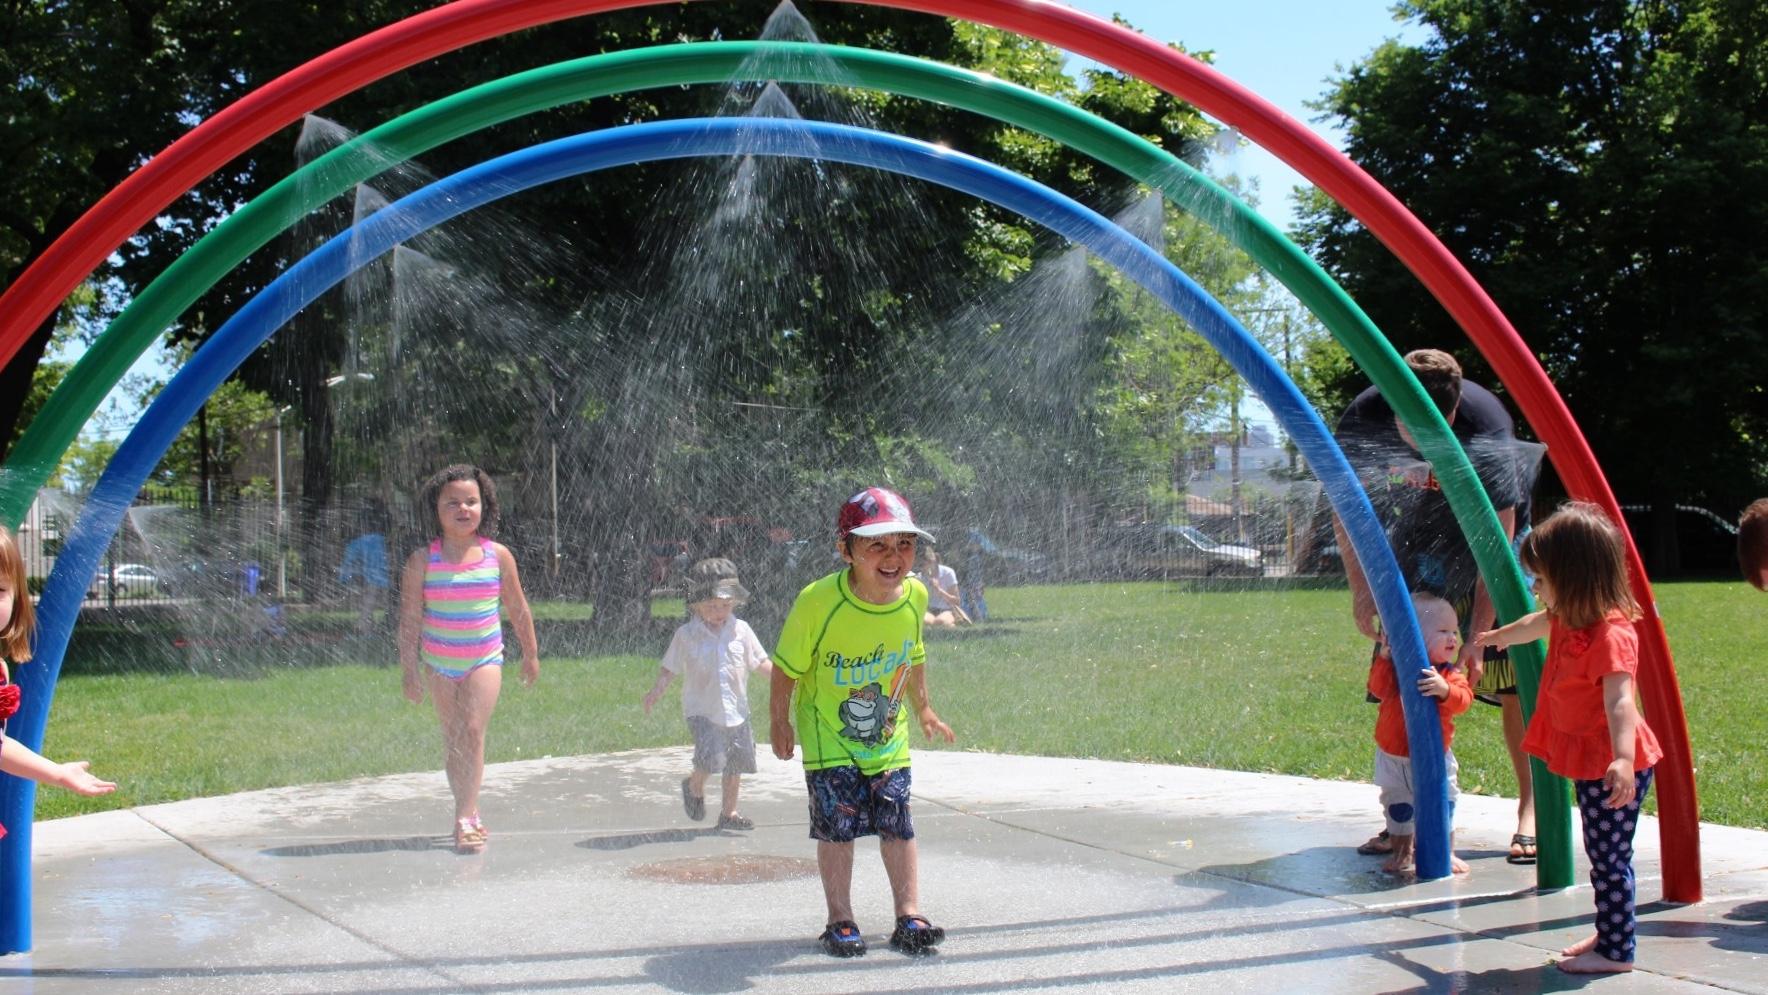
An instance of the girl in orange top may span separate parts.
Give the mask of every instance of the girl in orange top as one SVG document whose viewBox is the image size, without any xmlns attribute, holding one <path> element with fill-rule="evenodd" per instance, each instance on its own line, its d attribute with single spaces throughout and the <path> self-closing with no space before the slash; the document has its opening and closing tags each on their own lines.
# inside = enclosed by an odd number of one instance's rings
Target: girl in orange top
<svg viewBox="0 0 1768 995">
<path fill-rule="evenodd" d="M 1542 609 L 1476 638 L 1481 645 L 1505 647 L 1546 637 L 1550 644 L 1535 709 L 1523 742 L 1524 751 L 1542 758 L 1551 771 L 1574 781 L 1597 911 L 1595 935 L 1562 951 L 1561 969 L 1571 973 L 1614 973 L 1632 970 L 1635 951 L 1635 880 L 1632 866 L 1633 836 L 1661 749 L 1635 702 L 1633 678 L 1638 666 L 1638 641 L 1632 622 L 1642 614 L 1630 594 L 1621 533 L 1596 505 L 1574 501 L 1564 506 L 1525 538 L 1520 552 L 1523 565 L 1537 575 L 1536 592 Z"/>
</svg>

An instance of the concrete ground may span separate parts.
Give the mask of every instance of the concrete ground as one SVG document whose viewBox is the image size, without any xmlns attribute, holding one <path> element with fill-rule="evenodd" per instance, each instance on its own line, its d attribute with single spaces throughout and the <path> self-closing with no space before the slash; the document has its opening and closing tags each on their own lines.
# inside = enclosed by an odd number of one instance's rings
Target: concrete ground
<svg viewBox="0 0 1768 995">
<path fill-rule="evenodd" d="M 1587 888 L 1537 895 L 1531 869 L 1504 862 L 1514 805 L 1502 799 L 1464 796 L 1457 819 L 1470 878 L 1418 884 L 1389 879 L 1351 849 L 1376 826 L 1375 789 L 1359 784 L 1153 765 L 920 751 L 914 768 L 923 909 L 949 932 L 938 956 L 911 959 L 888 948 L 891 901 L 874 842 L 858 843 L 854 902 L 872 950 L 863 960 L 839 961 L 820 954 L 813 940 L 824 920 L 799 766 L 761 757 L 762 773 L 745 779 L 742 808 L 759 823 L 753 832 L 725 832 L 685 819 L 678 790 L 689 752 L 673 749 L 500 764 L 488 770 L 483 810 L 494 837 L 484 855 L 459 857 L 448 848 L 449 793 L 440 772 L 272 790 L 47 822 L 36 829 L 35 953 L 0 958 L 0 993 L 325 992 L 1006 992 L 1034 990 L 1268 992 L 1558 991 L 1598 985 L 1604 992 L 1768 991 L 1768 833 L 1704 827 L 1706 903 L 1675 907 L 1659 900 L 1657 823 L 1649 819 L 1639 832 L 1640 958 L 1634 974 L 1593 979 L 1564 976 L 1552 966 L 1557 950 L 1588 933 L 1593 908 Z"/>
</svg>

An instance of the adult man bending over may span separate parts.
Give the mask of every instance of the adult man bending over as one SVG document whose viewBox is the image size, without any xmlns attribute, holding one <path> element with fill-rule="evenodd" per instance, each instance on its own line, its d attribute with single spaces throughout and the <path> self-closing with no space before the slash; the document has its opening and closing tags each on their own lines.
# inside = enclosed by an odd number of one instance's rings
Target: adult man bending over
<svg viewBox="0 0 1768 995">
<path fill-rule="evenodd" d="M 1340 416 L 1336 436 L 1382 521 L 1408 590 L 1436 593 L 1455 607 L 1463 629 L 1459 664 L 1481 700 L 1501 707 L 1506 743 L 1518 785 L 1518 817 L 1507 860 L 1533 864 L 1536 854 L 1534 803 L 1527 757 L 1520 749 L 1524 726 L 1513 667 L 1505 651 L 1482 651 L 1466 638 L 1470 632 L 1487 631 L 1496 615 L 1469 544 L 1444 495 L 1434 468 L 1420 454 L 1415 441 L 1376 387 L 1360 393 Z M 1460 364 L 1447 352 L 1425 348 L 1408 353 L 1405 360 L 1462 445 L 1509 539 L 1529 530 L 1529 497 L 1540 450 L 1516 441 L 1513 420 L 1498 398 L 1481 386 L 1463 379 Z M 1341 523 L 1334 519 L 1334 527 L 1353 597 L 1353 616 L 1359 631 L 1380 646 L 1377 612 L 1371 589 Z M 1392 848 L 1384 831 L 1358 848 L 1363 853 L 1387 853 Z"/>
</svg>

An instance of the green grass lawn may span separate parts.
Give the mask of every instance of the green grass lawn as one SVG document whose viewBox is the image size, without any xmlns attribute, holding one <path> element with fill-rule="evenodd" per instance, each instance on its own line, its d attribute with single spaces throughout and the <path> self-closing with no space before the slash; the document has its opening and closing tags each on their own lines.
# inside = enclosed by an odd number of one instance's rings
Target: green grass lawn
<svg viewBox="0 0 1768 995">
<path fill-rule="evenodd" d="M 958 749 L 1173 763 L 1354 780 L 1370 776 L 1374 708 L 1362 701 L 1368 649 L 1350 624 L 1343 590 L 1200 591 L 1172 584 L 1103 584 L 992 590 L 990 624 L 929 637 L 930 686 L 936 707 L 959 734 Z M 343 635 L 336 627 L 300 630 L 311 641 L 255 646 L 222 675 L 192 673 L 170 649 L 165 632 L 91 633 L 76 641 L 52 711 L 46 752 L 59 759 L 84 758 L 122 786 L 112 797 L 84 800 L 50 788 L 38 794 L 41 818 L 252 789 L 440 767 L 440 740 L 432 710 L 404 703 L 389 646 Z M 1747 666 L 1768 659 L 1768 626 L 1761 624 L 1763 596 L 1739 582 L 1666 584 L 1658 587 L 1690 718 L 1704 820 L 1763 828 L 1768 774 L 1760 762 L 1768 716 L 1741 688 Z M 554 604 L 539 609 L 542 649 L 571 655 L 547 655 L 541 684 L 529 690 L 509 681 L 491 728 L 489 760 L 502 761 L 687 743 L 674 693 L 649 717 L 638 702 L 654 678 L 671 623 L 660 620 L 655 646 L 640 655 L 589 652 L 583 608 Z M 1464 791 L 1514 794 L 1495 710 L 1478 704 L 1459 724 L 1456 743 Z M 765 736 L 766 684 L 758 680 L 750 691 Z M 659 618 L 677 617 L 678 605 L 658 604 Z M 111 661 L 82 661 L 80 654 L 108 654 Z"/>
</svg>

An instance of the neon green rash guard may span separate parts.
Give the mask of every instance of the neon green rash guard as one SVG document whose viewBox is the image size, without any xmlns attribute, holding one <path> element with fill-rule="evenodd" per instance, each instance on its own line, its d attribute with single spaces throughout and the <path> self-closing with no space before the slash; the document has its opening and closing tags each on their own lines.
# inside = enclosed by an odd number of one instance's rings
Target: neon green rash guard
<svg viewBox="0 0 1768 995">
<path fill-rule="evenodd" d="M 850 590 L 846 568 L 812 583 L 800 592 L 783 626 L 774 664 L 797 682 L 795 724 L 807 771 L 854 765 L 868 775 L 909 766 L 907 721 L 890 722 L 894 712 L 907 710 L 906 691 L 893 711 L 888 700 L 897 681 L 908 677 L 907 667 L 923 665 L 926 656 L 921 632 L 929 593 L 919 578 L 906 579 L 902 598 L 885 606 L 862 601 Z"/>
</svg>

